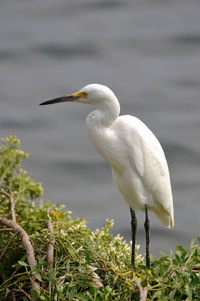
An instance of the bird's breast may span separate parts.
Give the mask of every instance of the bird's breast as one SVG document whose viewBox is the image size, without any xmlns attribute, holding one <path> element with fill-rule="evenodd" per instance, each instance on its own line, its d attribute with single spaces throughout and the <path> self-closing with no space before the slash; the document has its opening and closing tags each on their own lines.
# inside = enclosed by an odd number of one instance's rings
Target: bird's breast
<svg viewBox="0 0 200 301">
<path fill-rule="evenodd" d="M 122 164 L 123 160 L 123 154 L 122 147 L 119 147 L 118 142 L 118 140 L 113 131 L 109 128 L 97 127 L 93 125 L 88 126 L 88 123 L 87 126 L 88 134 L 93 145 L 97 151 L 111 166 L 112 167 L 118 170 L 122 170 L 123 168 Z"/>
</svg>

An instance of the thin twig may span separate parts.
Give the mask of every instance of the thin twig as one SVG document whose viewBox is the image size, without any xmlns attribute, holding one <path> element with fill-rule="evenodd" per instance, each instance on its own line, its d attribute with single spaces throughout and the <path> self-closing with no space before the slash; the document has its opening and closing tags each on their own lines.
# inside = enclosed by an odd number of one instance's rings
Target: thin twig
<svg viewBox="0 0 200 301">
<path fill-rule="evenodd" d="M 16 237 L 17 233 L 14 233 L 6 245 L 1 253 L 0 257 L 0 261 L 1 261 L 4 255 L 11 244 L 14 238 Z"/>
<path fill-rule="evenodd" d="M 14 230 L 11 228 L 2 228 L 1 230 L 0 228 L 0 232 L 12 232 Z"/>
<path fill-rule="evenodd" d="M 11 207 L 11 211 L 12 219 L 15 223 L 16 222 L 15 207 L 15 201 L 13 197 L 12 191 L 11 190 L 8 186 L 4 185 L 0 185 L 1 188 L 6 189 L 10 192 L 8 193 L 6 192 L 1 190 L 0 193 L 9 198 L 10 199 Z"/>
<path fill-rule="evenodd" d="M 10 195 L 11 209 L 11 213 L 13 222 L 16 222 L 15 207 L 15 201 L 12 194 Z"/>
<path fill-rule="evenodd" d="M 50 239 L 48 250 L 47 257 L 48 255 L 48 260 L 49 264 L 48 269 L 54 268 L 53 267 L 54 255 L 54 251 L 55 239 L 53 226 L 51 218 L 49 214 L 49 209 L 47 213 L 48 219 L 47 224 L 48 230 L 49 230 L 51 234 Z"/>
<path fill-rule="evenodd" d="M 7 189 L 8 190 L 11 195 L 12 193 L 12 191 L 10 187 L 6 185 L 0 185 L 0 188 Z"/>
<path fill-rule="evenodd" d="M 22 241 L 22 243 L 25 249 L 27 254 L 27 258 L 29 265 L 31 269 L 35 267 L 35 258 L 34 251 L 32 246 L 28 235 L 24 229 L 15 222 L 13 221 L 11 221 L 5 218 L 0 218 L 0 222 L 1 224 L 11 228 L 19 235 Z M 32 275 L 31 277 L 32 283 L 32 288 L 35 290 L 39 291 L 40 287 L 38 283 L 35 280 L 35 276 Z"/>
<path fill-rule="evenodd" d="M 1 189 L 0 193 L 4 195 L 5 196 L 10 199 L 10 194 L 2 190 Z"/>
<path fill-rule="evenodd" d="M 15 291 L 19 291 L 23 293 L 28 299 L 32 301 L 33 300 L 30 295 L 21 288 L 18 290 Z"/>
</svg>

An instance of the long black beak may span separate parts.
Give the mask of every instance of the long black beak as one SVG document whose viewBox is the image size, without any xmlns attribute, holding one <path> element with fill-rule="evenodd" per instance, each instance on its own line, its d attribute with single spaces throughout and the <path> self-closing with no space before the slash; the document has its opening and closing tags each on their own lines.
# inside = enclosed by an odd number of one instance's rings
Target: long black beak
<svg viewBox="0 0 200 301">
<path fill-rule="evenodd" d="M 53 99 L 40 103 L 40 105 L 46 105 L 58 103 L 67 102 L 73 101 L 79 98 L 80 98 L 80 96 L 74 95 L 68 95 L 70 96 L 65 96 Z"/>
</svg>

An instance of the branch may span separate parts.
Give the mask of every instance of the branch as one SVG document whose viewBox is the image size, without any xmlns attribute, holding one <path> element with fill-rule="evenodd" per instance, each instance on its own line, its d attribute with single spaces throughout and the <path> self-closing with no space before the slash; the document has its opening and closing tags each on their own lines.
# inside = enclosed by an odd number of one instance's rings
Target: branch
<svg viewBox="0 0 200 301">
<path fill-rule="evenodd" d="M 12 219 L 15 223 L 16 222 L 15 207 L 15 201 L 13 197 L 12 191 L 11 190 L 8 186 L 4 185 L 0 185 L 0 188 L 6 189 L 10 192 L 8 193 L 4 191 L 0 191 L 0 193 L 9 198 L 10 199 L 11 207 L 11 211 Z"/>
<path fill-rule="evenodd" d="M 132 280 L 134 281 L 136 285 L 139 290 L 140 298 L 139 300 L 142 301 L 146 301 L 147 293 L 147 287 L 143 288 L 142 287 L 137 280 Z"/>
<path fill-rule="evenodd" d="M 27 259 L 30 267 L 32 270 L 35 266 L 36 265 L 35 260 L 34 251 L 32 246 L 28 235 L 25 230 L 14 221 L 11 221 L 5 218 L 0 218 L 0 222 L 1 224 L 13 229 L 15 233 L 19 235 L 22 241 L 22 243 L 25 249 L 27 254 Z M 34 290 L 39 291 L 40 287 L 38 283 L 35 281 L 35 277 L 32 275 L 31 277 L 32 287 Z"/>
<path fill-rule="evenodd" d="M 11 193 L 10 198 L 11 206 L 11 210 L 12 218 L 13 222 L 16 222 L 15 207 L 15 201 Z"/>
<path fill-rule="evenodd" d="M 47 253 L 49 265 L 48 268 L 49 269 L 53 268 L 54 252 L 55 239 L 53 226 L 51 218 L 49 214 L 49 210 L 47 214 L 49 221 L 48 219 L 47 224 L 48 230 L 49 230 L 51 234 L 50 239 L 48 250 L 48 253 Z"/>
</svg>

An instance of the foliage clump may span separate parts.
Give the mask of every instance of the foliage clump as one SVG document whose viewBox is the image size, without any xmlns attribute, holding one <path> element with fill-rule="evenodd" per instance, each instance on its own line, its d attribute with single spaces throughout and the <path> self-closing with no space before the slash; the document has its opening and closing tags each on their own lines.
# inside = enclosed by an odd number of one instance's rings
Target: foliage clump
<svg viewBox="0 0 200 301">
<path fill-rule="evenodd" d="M 104 227 L 93 232 L 89 230 L 84 219 L 72 220 L 69 211 L 64 210 L 64 206 L 51 205 L 48 200 L 44 205 L 42 200 L 37 208 L 33 202 L 42 196 L 42 186 L 31 178 L 27 174 L 21 167 L 21 161 L 28 156 L 20 148 L 20 141 L 14 137 L 2 139 L 2 146 L 0 150 L 0 218 L 4 217 L 10 220 L 12 219 L 11 208 L 11 202 L 4 192 L 10 190 L 15 201 L 15 211 L 17 223 L 27 232 L 34 249 L 36 261 L 34 268 L 30 268 L 24 247 L 19 236 L 10 231 L 5 231 L 5 226 L 0 225 L 0 300 L 48 300 L 88 300 L 123 300 L 141 300 L 141 288 L 146 288 L 147 294 L 146 300 L 200 300 L 200 246 L 192 241 L 191 247 L 186 251 L 182 246 L 177 246 L 174 255 L 163 254 L 161 258 L 152 258 L 151 271 L 146 269 L 143 259 L 140 255 L 136 254 L 136 273 L 131 269 L 131 248 L 120 235 L 113 237 L 109 232 L 113 225 L 113 221 L 107 221 Z M 53 246 L 54 250 L 53 267 L 50 268 L 48 260 L 48 251 L 53 234 L 55 242 Z M 31 278 L 32 274 L 40 285 L 40 290 L 36 291 L 31 288 Z M 54 233 L 50 232 L 47 226 L 48 221 L 52 222 Z"/>
</svg>

